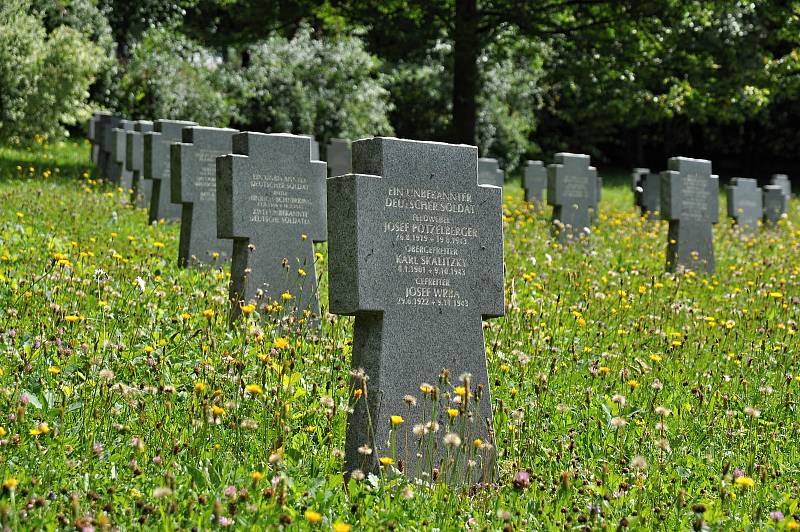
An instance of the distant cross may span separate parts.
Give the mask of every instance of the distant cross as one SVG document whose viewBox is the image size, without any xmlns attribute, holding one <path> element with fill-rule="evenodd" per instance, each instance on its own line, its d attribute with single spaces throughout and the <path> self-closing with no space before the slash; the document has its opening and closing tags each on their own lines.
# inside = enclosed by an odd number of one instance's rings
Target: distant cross
<svg viewBox="0 0 800 532">
<path fill-rule="evenodd" d="M 758 187 L 756 179 L 736 178 L 732 178 L 727 188 L 727 212 L 729 217 L 735 220 L 736 224 L 742 228 L 745 232 L 752 232 L 757 228 L 759 220 L 761 220 L 763 215 L 763 201 L 762 190 Z"/>
<path fill-rule="evenodd" d="M 536 207 L 541 208 L 544 204 L 544 195 L 547 188 L 547 171 L 542 161 L 527 161 L 524 173 L 523 187 L 524 189 L 524 199 L 526 202 L 533 203 Z"/>
<path fill-rule="evenodd" d="M 788 212 L 789 203 L 792 193 L 791 182 L 786 174 L 773 174 L 771 180 L 771 184 L 781 187 L 784 197 L 784 207 L 783 211 Z"/>
<path fill-rule="evenodd" d="M 131 203 L 140 208 L 149 207 L 152 188 L 152 181 L 143 179 L 143 133 L 147 133 L 153 131 L 153 122 L 145 120 L 134 121 L 133 131 L 126 132 L 126 167 L 131 173 Z"/>
<path fill-rule="evenodd" d="M 548 183 L 547 202 L 553 206 L 553 222 L 559 241 L 565 243 L 578 239 L 588 232 L 596 217 L 602 189 L 602 182 L 595 168 L 590 165 L 590 155 L 566 153 L 556 153 L 554 164 L 548 165 Z"/>
<path fill-rule="evenodd" d="M 93 112 L 93 113 L 88 126 L 88 137 L 92 144 L 91 159 L 95 166 L 99 165 L 100 150 L 101 148 L 99 134 L 99 124 L 103 116 L 110 116 L 110 112 L 100 111 Z"/>
<path fill-rule="evenodd" d="M 455 467 L 441 466 L 457 473 L 445 479 L 454 482 L 491 480 L 494 473 L 494 453 L 485 446 L 475 446 L 473 440 L 494 444 L 490 386 L 487 373 L 482 320 L 504 315 L 502 188 L 478 184 L 477 147 L 376 137 L 353 142 L 353 174 L 329 178 L 329 295 L 331 312 L 355 316 L 352 366 L 357 375 L 363 370 L 367 378 L 354 377 L 353 386 L 365 390 L 348 419 L 345 466 L 349 473 L 358 468 L 369 472 L 377 468 L 377 458 L 390 455 L 389 435 L 391 415 L 402 415 L 405 420 L 396 439 L 397 453 L 410 477 L 430 471 L 449 456 Z M 460 430 L 463 444 L 455 453 L 442 440 L 449 422 L 446 408 L 460 409 L 460 416 L 450 430 Z M 421 460 L 416 459 L 418 435 L 411 432 L 414 425 L 438 422 L 438 433 L 428 424 L 430 446 Z M 419 394 L 423 382 L 439 387 L 437 418 L 431 419 L 431 400 Z M 420 399 L 416 407 L 410 407 L 403 398 L 408 394 Z M 441 384 L 438 377 L 444 368 L 449 372 L 448 384 Z M 459 404 L 455 403 L 456 387 L 462 386 L 467 379 Z M 373 450 L 370 455 L 358 451 L 362 446 Z M 471 468 L 466 463 L 468 458 L 477 461 Z"/>
<path fill-rule="evenodd" d="M 504 185 L 504 179 L 505 175 L 503 170 L 499 166 L 499 160 L 492 158 L 478 158 L 478 174 L 479 184 L 483 184 L 497 186 L 502 188 Z"/>
<path fill-rule="evenodd" d="M 326 147 L 326 157 L 328 170 L 331 177 L 351 173 L 352 169 L 352 156 L 351 141 L 346 139 L 332 138 Z"/>
<path fill-rule="evenodd" d="M 117 127 L 111 130 L 112 146 L 111 166 L 112 180 L 125 190 L 130 190 L 132 186 L 132 174 L 127 168 L 126 162 L 127 152 L 126 146 L 127 142 L 127 133 L 133 130 L 135 122 L 123 119 L 119 123 Z"/>
<path fill-rule="evenodd" d="M 153 124 L 153 131 L 143 135 L 144 139 L 143 174 L 145 179 L 151 180 L 151 199 L 149 207 L 148 223 L 152 223 L 162 219 L 170 221 L 179 221 L 181 216 L 181 206 L 171 202 L 170 144 L 181 141 L 183 128 L 197 125 L 197 123 L 186 121 L 156 120 Z"/>
<path fill-rule="evenodd" d="M 658 173 L 649 173 L 641 178 L 639 189 L 639 204 L 641 215 L 646 216 L 650 219 L 656 220 L 660 219 L 661 203 L 661 175 Z"/>
<path fill-rule="evenodd" d="M 633 168 L 631 176 L 631 189 L 634 194 L 634 203 L 636 207 L 641 207 L 642 195 L 641 196 L 643 182 L 646 176 L 650 174 L 650 168 Z"/>
<path fill-rule="evenodd" d="M 668 170 L 662 173 L 662 218 L 669 221 L 667 257 L 667 270 L 672 271 L 687 269 L 711 273 L 715 272 L 715 262 L 712 225 L 719 222 L 719 192 L 718 177 L 711 174 L 711 162 L 707 160 L 677 157 L 668 160 Z"/>
<path fill-rule="evenodd" d="M 194 261 L 213 262 L 230 258 L 232 254 L 232 245 L 231 240 L 217 238 L 216 195 L 216 157 L 232 153 L 232 136 L 239 131 L 232 129 L 195 126 L 184 128 L 182 134 L 183 142 L 171 144 L 171 171 L 172 201 L 182 205 L 180 237 L 178 262 L 181 267 L 189 266 Z"/>
<path fill-rule="evenodd" d="M 112 165 L 113 161 L 112 157 L 113 135 L 112 130 L 118 127 L 123 118 L 113 115 L 102 115 L 99 119 L 95 126 L 95 135 L 99 138 L 98 169 L 99 173 L 105 180 L 113 182 L 113 170 Z"/>
<path fill-rule="evenodd" d="M 304 136 L 245 132 L 233 136 L 233 154 L 217 158 L 217 215 L 218 237 L 233 240 L 230 293 L 233 319 L 240 315 L 240 305 L 254 303 L 261 307 L 274 301 L 302 313 L 307 310 L 318 317 L 319 309 L 313 243 L 327 240 L 325 179 L 327 171 L 325 163 L 311 159 L 310 139 Z M 284 300 L 283 293 L 292 298 Z"/>
<path fill-rule="evenodd" d="M 763 187 L 763 220 L 766 225 L 775 226 L 782 217 L 785 212 L 786 201 L 785 189 L 778 185 L 767 185 Z"/>
</svg>

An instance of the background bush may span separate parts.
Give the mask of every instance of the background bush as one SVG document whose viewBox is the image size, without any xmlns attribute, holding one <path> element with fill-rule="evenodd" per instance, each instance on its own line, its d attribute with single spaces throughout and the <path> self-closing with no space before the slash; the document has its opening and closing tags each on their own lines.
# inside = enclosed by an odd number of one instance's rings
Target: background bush
<svg viewBox="0 0 800 532">
<path fill-rule="evenodd" d="M 66 134 L 64 126 L 86 121 L 92 112 L 88 102 L 90 85 L 106 61 L 103 50 L 77 29 L 61 24 L 48 33 L 41 13 L 33 10 L 30 2 L 23 0 L 6 0 L 0 4 L 0 142 L 30 142 L 37 134 L 46 137 Z"/>
</svg>

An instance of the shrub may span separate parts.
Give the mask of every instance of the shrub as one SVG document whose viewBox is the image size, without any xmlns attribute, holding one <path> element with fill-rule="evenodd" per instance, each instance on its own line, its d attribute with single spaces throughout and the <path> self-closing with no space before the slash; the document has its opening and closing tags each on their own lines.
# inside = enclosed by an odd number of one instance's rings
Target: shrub
<svg viewBox="0 0 800 532">
<path fill-rule="evenodd" d="M 133 118 L 192 120 L 206 126 L 225 126 L 229 122 L 231 110 L 221 86 L 219 65 L 221 58 L 180 34 L 167 28 L 154 28 L 145 32 L 141 41 L 133 46 L 131 57 L 117 88 L 120 113 Z"/>
<path fill-rule="evenodd" d="M 104 61 L 102 51 L 77 29 L 61 25 L 48 34 L 40 14 L 32 14 L 29 0 L 8 0 L 0 4 L 0 141 L 13 142 L 30 142 L 36 134 L 46 137 L 66 135 L 64 125 L 73 125 L 87 120 L 91 112 L 88 103 L 89 87 Z"/>
<path fill-rule="evenodd" d="M 313 39 L 309 27 L 302 27 L 292 39 L 274 36 L 248 49 L 250 63 L 240 76 L 233 75 L 229 78 L 239 85 L 234 90 L 238 95 L 237 119 L 244 127 L 269 132 L 313 133 L 320 141 L 339 136 L 353 139 L 371 135 L 392 134 L 392 129 L 388 119 L 389 110 L 388 95 L 378 71 L 380 63 L 367 52 L 361 39 L 355 36 L 349 36 L 326 39 Z"/>
</svg>

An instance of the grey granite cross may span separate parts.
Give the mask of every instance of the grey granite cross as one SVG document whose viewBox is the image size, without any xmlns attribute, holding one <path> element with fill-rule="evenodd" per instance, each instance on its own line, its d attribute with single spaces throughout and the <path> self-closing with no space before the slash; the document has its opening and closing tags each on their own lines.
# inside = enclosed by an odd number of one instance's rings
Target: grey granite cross
<svg viewBox="0 0 800 532">
<path fill-rule="evenodd" d="M 91 154 L 91 160 L 96 167 L 99 163 L 100 150 L 101 150 L 99 134 L 99 123 L 103 116 L 110 116 L 111 113 L 104 111 L 94 111 L 88 125 L 88 137 L 92 145 Z"/>
<path fill-rule="evenodd" d="M 657 173 L 648 173 L 641 178 L 637 193 L 638 199 L 638 203 L 642 216 L 646 216 L 650 219 L 656 220 L 660 219 L 661 203 L 661 175 Z"/>
<path fill-rule="evenodd" d="M 131 203 L 140 208 L 149 208 L 152 186 L 152 181 L 143 179 L 143 133 L 151 132 L 153 128 L 153 122 L 145 120 L 134 121 L 133 131 L 126 132 L 126 167 L 131 173 Z"/>
<path fill-rule="evenodd" d="M 494 455 L 487 445 L 475 445 L 475 439 L 494 444 L 490 388 L 487 372 L 482 320 L 504 315 L 502 188 L 478 184 L 477 147 L 379 137 L 353 142 L 353 174 L 328 179 L 329 211 L 329 295 L 331 312 L 355 316 L 352 363 L 354 387 L 363 393 L 348 418 L 345 465 L 347 471 L 377 469 L 379 457 L 390 457 L 390 418 L 394 415 L 405 417 L 405 423 L 396 427 L 396 457 L 410 476 L 430 475 L 435 466 L 448 482 L 491 480 L 494 473 Z M 463 445 L 456 447 L 454 438 L 443 441 L 446 432 L 458 433 Z M 418 441 L 427 449 L 418 461 Z M 418 405 L 411 407 L 404 396 L 412 395 Z M 459 415 L 451 418 L 445 411 L 453 407 Z M 432 402 L 438 404 L 431 420 Z M 439 379 L 445 369 L 448 382 Z M 431 389 L 419 387 L 424 383 L 431 383 Z"/>
<path fill-rule="evenodd" d="M 524 173 L 523 183 L 524 193 L 524 199 L 526 202 L 533 203 L 536 207 L 540 208 L 544 205 L 545 197 L 545 192 L 547 188 L 547 171 L 542 161 L 527 161 Z"/>
<path fill-rule="evenodd" d="M 712 225 L 719 222 L 719 192 L 718 177 L 711 174 L 711 162 L 707 160 L 677 157 L 668 160 L 668 170 L 662 173 L 662 218 L 669 220 L 667 258 L 667 270 L 672 271 L 687 269 L 711 273 L 715 272 L 715 262 Z"/>
<path fill-rule="evenodd" d="M 181 216 L 181 206 L 171 202 L 170 144 L 182 140 L 182 128 L 197 125 L 197 123 L 188 121 L 156 120 L 153 124 L 153 132 L 143 133 L 143 177 L 151 182 L 151 198 L 149 208 L 148 223 L 152 223 L 162 219 L 169 221 L 179 221 Z"/>
<path fill-rule="evenodd" d="M 99 140 L 98 164 L 97 165 L 100 175 L 105 179 L 113 182 L 112 155 L 112 151 L 113 137 L 112 130 L 118 127 L 123 118 L 115 115 L 105 115 L 100 117 L 95 126 L 95 134 Z"/>
<path fill-rule="evenodd" d="M 335 176 L 349 174 L 352 170 L 352 156 L 351 141 L 347 139 L 332 138 L 326 146 L 326 160 L 329 173 L 329 176 Z"/>
<path fill-rule="evenodd" d="M 786 202 L 785 189 L 780 185 L 767 185 L 763 187 L 763 220 L 766 225 L 774 226 L 781 218 L 785 212 Z"/>
<path fill-rule="evenodd" d="M 127 132 L 132 131 L 135 122 L 123 119 L 119 123 L 117 127 L 111 130 L 112 145 L 111 156 L 111 164 L 112 180 L 126 191 L 130 190 L 132 186 L 132 172 L 127 169 L 126 159 L 127 155 Z"/>
<path fill-rule="evenodd" d="M 787 175 L 783 174 L 774 174 L 771 178 L 771 184 L 781 187 L 784 197 L 784 207 L 783 211 L 788 212 L 789 203 L 792 193 L 791 183 Z"/>
<path fill-rule="evenodd" d="M 578 239 L 588 232 L 596 217 L 602 189 L 602 181 L 594 167 L 590 166 L 590 156 L 584 154 L 556 153 L 554 164 L 548 165 L 548 183 L 547 202 L 553 207 L 553 218 L 554 228 L 560 242 L 565 243 Z"/>
<path fill-rule="evenodd" d="M 483 184 L 497 186 L 502 188 L 504 184 L 504 179 L 505 175 L 503 170 L 499 166 L 499 160 L 492 158 L 478 158 L 478 176 L 479 184 Z"/>
<path fill-rule="evenodd" d="M 320 314 L 312 243 L 327 240 L 325 179 L 327 172 L 325 163 L 311 159 L 310 139 L 306 136 L 246 132 L 233 135 L 233 154 L 217 158 L 217 225 L 219 238 L 233 239 L 233 253 L 230 290 L 232 320 L 239 316 L 241 305 L 255 303 L 259 307 L 276 302 L 301 314 L 308 310 L 316 316 Z M 283 300 L 286 293 L 291 299 Z"/>
<path fill-rule="evenodd" d="M 726 189 L 727 201 L 727 212 L 729 217 L 735 220 L 736 224 L 742 228 L 745 232 L 752 232 L 758 227 L 758 221 L 763 217 L 763 200 L 762 191 L 757 184 L 757 180 L 744 178 L 732 178 Z"/>
<path fill-rule="evenodd" d="M 217 237 L 216 196 L 216 157 L 232 153 L 232 136 L 239 131 L 234 129 L 193 126 L 184 128 L 182 132 L 182 143 L 171 144 L 171 201 L 182 205 L 178 264 L 183 267 L 191 265 L 194 261 L 213 262 L 230 258 L 232 254 L 232 241 Z"/>
</svg>

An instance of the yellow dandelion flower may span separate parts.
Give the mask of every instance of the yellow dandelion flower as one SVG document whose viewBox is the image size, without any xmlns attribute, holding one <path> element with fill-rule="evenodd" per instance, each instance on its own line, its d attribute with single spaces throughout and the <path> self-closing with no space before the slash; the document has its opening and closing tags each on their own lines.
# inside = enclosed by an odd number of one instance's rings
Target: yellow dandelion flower
<svg viewBox="0 0 800 532">
<path fill-rule="evenodd" d="M 379 460 L 380 464 L 385 465 L 390 465 L 394 464 L 394 459 L 390 457 L 380 457 Z"/>
<path fill-rule="evenodd" d="M 19 483 L 17 479 L 13 477 L 10 477 L 5 479 L 3 483 L 3 487 L 7 490 L 11 491 L 15 490 Z"/>
<path fill-rule="evenodd" d="M 576 322 L 580 327 L 584 327 L 586 325 L 586 321 L 584 318 L 580 317 L 578 318 L 577 318 Z"/>
<path fill-rule="evenodd" d="M 2 437 L 6 435 L 7 433 L 6 429 L 4 427 L 0 427 L 0 437 Z"/>
<path fill-rule="evenodd" d="M 212 309 L 206 309 L 202 311 L 202 316 L 209 320 L 213 318 L 215 315 L 215 311 Z"/>
<path fill-rule="evenodd" d="M 473 446 L 477 448 L 481 446 L 483 442 L 482 441 L 480 438 L 477 438 L 473 440 Z"/>
<path fill-rule="evenodd" d="M 72 323 L 74 323 L 80 320 L 81 319 L 80 316 L 76 315 L 68 315 L 64 318 L 67 322 Z"/>
<path fill-rule="evenodd" d="M 277 337 L 273 342 L 273 346 L 277 349 L 283 349 L 287 348 L 290 344 L 288 340 L 286 338 L 282 337 Z"/>
<path fill-rule="evenodd" d="M 197 382 L 194 387 L 195 391 L 200 392 L 204 391 L 207 387 L 207 385 L 203 382 Z"/>
<path fill-rule="evenodd" d="M 659 355 L 655 354 L 649 356 L 650 360 L 654 362 L 661 362 L 663 359 L 663 357 Z"/>
<path fill-rule="evenodd" d="M 62 370 L 58 367 L 56 366 L 52 366 L 48 368 L 48 372 L 52 375 L 56 375 L 60 373 L 61 371 Z"/>
<path fill-rule="evenodd" d="M 219 416 L 223 415 L 225 411 L 224 408 L 220 407 L 216 405 L 212 405 L 211 410 L 213 415 L 215 416 Z"/>
<path fill-rule="evenodd" d="M 627 382 L 627 383 L 631 388 L 635 390 L 636 389 L 640 386 L 640 384 L 637 380 L 633 379 L 632 379 Z"/>
<path fill-rule="evenodd" d="M 281 298 L 285 301 L 287 301 L 293 299 L 293 297 L 291 293 L 288 290 L 281 294 Z"/>
<path fill-rule="evenodd" d="M 181 314 L 181 316 L 184 320 L 188 320 L 191 319 L 192 315 L 189 313 L 185 312 Z"/>
<path fill-rule="evenodd" d="M 149 346 L 145 346 L 143 349 L 145 353 L 149 354 L 153 353 L 155 349 L 152 346 L 148 345 Z"/>
<path fill-rule="evenodd" d="M 755 484 L 754 480 L 750 477 L 746 476 L 740 476 L 735 479 L 735 484 L 742 487 L 749 488 L 753 488 Z"/>
<path fill-rule="evenodd" d="M 504 363 L 505 364 L 501 364 L 500 368 L 501 372 L 506 373 L 507 373 L 510 371 L 510 367 L 509 365 Z"/>
<path fill-rule="evenodd" d="M 431 385 L 423 384 L 418 387 L 423 394 L 428 394 L 432 393 L 434 389 Z"/>
<path fill-rule="evenodd" d="M 308 274 L 306 272 L 303 268 L 299 268 L 297 272 L 300 277 L 304 277 Z"/>
<path fill-rule="evenodd" d="M 310 509 L 305 511 L 304 516 L 306 520 L 313 524 L 317 524 L 322 520 L 322 516 L 320 513 Z"/>
<path fill-rule="evenodd" d="M 253 395 L 258 395 L 263 393 L 263 389 L 261 385 L 257 384 L 250 384 L 245 387 L 246 392 L 247 392 Z"/>
<path fill-rule="evenodd" d="M 255 482 L 258 482 L 263 479 L 264 476 L 262 472 L 258 471 L 252 471 L 250 475 L 251 479 Z"/>
<path fill-rule="evenodd" d="M 242 308 L 241 309 L 241 310 L 244 315 L 249 315 L 253 313 L 256 309 L 256 305 L 252 303 L 240 307 Z"/>
<path fill-rule="evenodd" d="M 609 367 L 605 366 L 601 366 L 600 368 L 599 366 L 598 372 L 605 375 L 606 374 L 610 373 L 611 369 Z"/>
<path fill-rule="evenodd" d="M 352 528 L 352 526 L 348 524 L 341 522 L 337 522 L 332 525 L 333 532 L 351 532 Z"/>
<path fill-rule="evenodd" d="M 449 408 L 447 411 L 448 416 L 452 418 L 457 417 L 459 414 L 459 410 L 454 408 Z"/>
<path fill-rule="evenodd" d="M 153 243 L 153 247 L 160 249 L 165 247 L 165 245 L 163 242 L 157 241 Z"/>
<path fill-rule="evenodd" d="M 363 390 L 360 388 L 354 390 L 353 395 L 356 399 L 360 398 L 363 394 Z"/>
<path fill-rule="evenodd" d="M 393 426 L 397 426 L 403 423 L 404 421 L 403 417 L 399 415 L 393 415 L 390 417 L 391 425 Z"/>
</svg>

